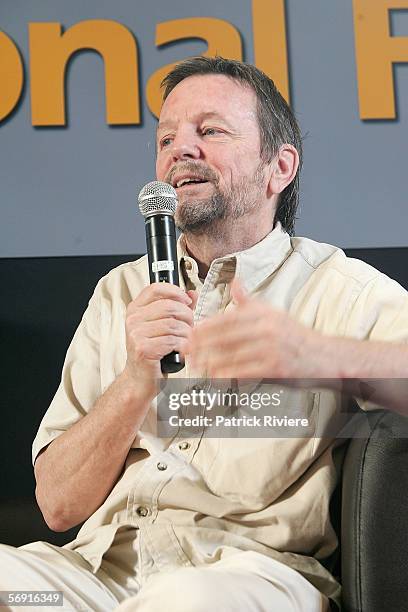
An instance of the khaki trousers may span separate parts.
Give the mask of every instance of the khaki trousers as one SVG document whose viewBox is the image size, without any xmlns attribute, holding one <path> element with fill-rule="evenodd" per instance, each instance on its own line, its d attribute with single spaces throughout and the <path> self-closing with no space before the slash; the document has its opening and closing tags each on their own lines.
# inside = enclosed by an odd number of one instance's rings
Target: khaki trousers
<svg viewBox="0 0 408 612">
<path fill-rule="evenodd" d="M 79 553 L 43 542 L 35 542 L 19 548 L 0 545 L 0 591 L 42 591 L 57 590 L 63 592 L 63 607 L 58 607 L 1 607 L 0 610 L 62 611 L 83 610 L 89 612 L 105 612 L 116 610 L 120 612 L 322 612 L 328 611 L 327 599 L 296 571 L 270 558 L 255 552 L 232 549 L 230 554 L 211 564 L 201 567 L 178 568 L 173 571 L 156 571 L 153 566 L 144 578 L 138 570 L 140 566 L 135 544 L 129 546 L 129 540 L 119 538 L 105 556 L 99 570 L 94 574 L 91 567 Z"/>
</svg>

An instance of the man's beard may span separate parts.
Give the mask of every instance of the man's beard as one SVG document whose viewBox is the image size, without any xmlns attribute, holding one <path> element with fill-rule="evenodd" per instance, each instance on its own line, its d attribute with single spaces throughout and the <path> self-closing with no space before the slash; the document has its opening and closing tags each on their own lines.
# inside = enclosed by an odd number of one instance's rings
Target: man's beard
<svg viewBox="0 0 408 612">
<path fill-rule="evenodd" d="M 177 227 L 184 233 L 200 234 L 204 232 L 217 233 L 223 220 L 233 221 L 247 214 L 256 208 L 261 198 L 264 176 L 263 167 L 260 163 L 251 181 L 248 177 L 240 179 L 227 190 L 222 191 L 217 182 L 212 181 L 214 192 L 210 197 L 202 199 L 187 198 L 176 208 L 175 219 Z"/>
</svg>

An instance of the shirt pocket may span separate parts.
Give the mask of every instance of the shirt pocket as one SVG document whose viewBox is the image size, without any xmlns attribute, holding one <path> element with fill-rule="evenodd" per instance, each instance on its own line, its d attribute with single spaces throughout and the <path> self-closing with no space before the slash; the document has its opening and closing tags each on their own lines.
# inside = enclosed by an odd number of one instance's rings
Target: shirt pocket
<svg viewBox="0 0 408 612">
<path fill-rule="evenodd" d="M 260 509 L 272 503 L 304 473 L 314 460 L 315 438 L 314 432 L 318 413 L 319 393 L 310 391 L 290 390 L 284 392 L 282 401 L 278 409 L 258 411 L 257 415 L 262 421 L 263 415 L 275 416 L 275 427 L 241 427 L 237 438 L 237 430 L 231 429 L 229 437 L 225 437 L 226 428 L 222 429 L 223 438 L 219 435 L 215 428 L 211 428 L 202 439 L 193 459 L 193 464 L 200 472 L 208 489 L 215 495 L 233 502 L 237 511 L 246 512 Z M 289 425 L 289 419 L 298 419 L 296 427 Z M 308 426 L 299 424 L 301 419 L 307 421 Z"/>
</svg>

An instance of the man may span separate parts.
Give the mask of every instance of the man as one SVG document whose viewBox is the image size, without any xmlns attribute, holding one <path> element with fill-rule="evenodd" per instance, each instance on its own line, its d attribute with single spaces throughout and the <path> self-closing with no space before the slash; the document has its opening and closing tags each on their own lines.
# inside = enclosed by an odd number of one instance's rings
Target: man
<svg viewBox="0 0 408 612">
<path fill-rule="evenodd" d="M 270 80 L 254 67 L 225 59 L 194 58 L 179 65 L 165 78 L 165 97 L 157 132 L 157 178 L 174 184 L 180 198 L 175 220 L 183 232 L 179 245 L 181 287 L 148 284 L 147 258 L 118 267 L 99 282 L 67 354 L 60 386 L 33 444 L 38 503 L 50 528 L 61 532 L 86 520 L 76 540 L 62 549 L 40 542 L 17 549 L 1 547 L 2 589 L 63 590 L 65 609 L 170 611 L 232 610 L 327 611 L 329 598 L 338 600 L 338 585 L 322 563 L 337 547 L 328 512 L 330 496 L 335 485 L 334 444 L 329 436 L 216 438 L 203 425 L 198 436 L 185 436 L 179 429 L 171 439 L 156 435 L 157 380 L 161 379 L 160 359 L 174 349 L 187 357 L 184 370 L 168 378 L 194 380 L 211 376 L 231 379 L 235 389 L 253 388 L 250 378 L 359 378 L 407 376 L 408 297 L 400 286 L 364 263 L 349 259 L 337 248 L 291 237 L 297 204 L 301 140 L 296 120 Z M 321 414 L 325 427 L 338 410 L 339 398 L 335 391 L 307 389 L 300 393 L 300 409 L 312 419 Z M 378 389 L 378 398 L 400 410 L 400 400 L 388 389 Z"/>
</svg>

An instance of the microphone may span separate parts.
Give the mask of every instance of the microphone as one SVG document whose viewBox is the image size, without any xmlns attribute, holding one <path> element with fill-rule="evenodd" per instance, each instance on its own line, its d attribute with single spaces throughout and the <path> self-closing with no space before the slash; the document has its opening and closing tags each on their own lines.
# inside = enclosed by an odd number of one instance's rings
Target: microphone
<svg viewBox="0 0 408 612">
<path fill-rule="evenodd" d="M 170 184 L 159 181 L 152 181 L 144 186 L 138 195 L 139 209 L 145 219 L 146 238 L 150 283 L 161 282 L 170 283 L 179 286 L 179 281 L 174 214 L 178 203 L 176 190 Z M 179 371 L 185 366 L 179 352 L 173 351 L 161 359 L 161 369 L 163 373 L 174 373 Z"/>
</svg>

